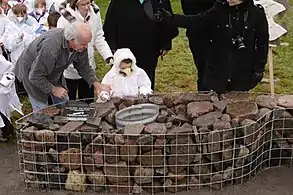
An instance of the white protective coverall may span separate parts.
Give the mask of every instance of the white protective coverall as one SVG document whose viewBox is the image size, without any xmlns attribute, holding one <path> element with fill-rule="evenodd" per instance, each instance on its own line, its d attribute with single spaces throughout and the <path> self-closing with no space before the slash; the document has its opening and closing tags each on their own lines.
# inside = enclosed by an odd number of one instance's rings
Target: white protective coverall
<svg viewBox="0 0 293 195">
<path fill-rule="evenodd" d="M 0 112 L 4 115 L 10 120 L 10 113 L 15 110 L 16 111 L 23 115 L 22 110 L 21 112 L 22 105 L 19 99 L 15 89 L 15 76 L 13 72 L 13 67 L 14 67 L 11 62 L 7 61 L 6 60 L 1 54 L 0 57 Z M 4 127 L 5 126 L 3 121 L 1 117 L 0 118 L 0 128 Z"/>
<path fill-rule="evenodd" d="M 151 84 L 151 82 L 145 71 L 137 66 L 136 63 L 136 59 L 131 50 L 127 48 L 122 48 L 124 49 L 119 49 L 115 52 L 114 57 L 114 64 L 110 71 L 106 74 L 102 81 L 102 84 L 105 84 L 110 86 L 112 90 L 112 96 L 122 98 L 126 96 L 137 96 L 141 94 L 145 95 L 150 94 L 152 93 Z M 130 76 L 125 76 L 118 72 L 121 70 L 119 66 L 120 66 L 121 61 L 126 59 L 131 59 L 133 63 L 132 64 L 132 72 Z"/>
</svg>

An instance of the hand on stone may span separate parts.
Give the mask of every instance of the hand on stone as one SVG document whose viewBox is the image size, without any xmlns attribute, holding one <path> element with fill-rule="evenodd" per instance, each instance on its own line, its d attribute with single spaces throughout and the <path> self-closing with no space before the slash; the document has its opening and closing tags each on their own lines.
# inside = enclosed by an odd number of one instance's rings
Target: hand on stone
<svg viewBox="0 0 293 195">
<path fill-rule="evenodd" d="M 93 84 L 95 89 L 96 94 L 100 94 L 103 90 L 104 91 L 110 94 L 111 90 L 111 87 L 108 85 L 102 84 L 98 82 L 96 82 Z"/>
<path fill-rule="evenodd" d="M 52 92 L 52 94 L 56 97 L 61 99 L 66 97 L 67 95 L 67 90 L 65 88 L 61 87 L 55 87 L 54 85 Z"/>
</svg>

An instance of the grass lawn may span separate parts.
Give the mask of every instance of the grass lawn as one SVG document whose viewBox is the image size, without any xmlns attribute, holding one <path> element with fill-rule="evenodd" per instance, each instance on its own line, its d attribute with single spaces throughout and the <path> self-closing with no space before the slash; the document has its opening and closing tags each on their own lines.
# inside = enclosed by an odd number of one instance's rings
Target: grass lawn
<svg viewBox="0 0 293 195">
<path fill-rule="evenodd" d="M 185 35 L 185 30 L 181 29 L 178 37 L 173 40 L 173 49 L 164 59 L 164 61 L 159 60 L 156 77 L 156 92 L 171 92 L 196 91 L 196 77 L 197 79 L 196 69 L 192 59 L 192 56 L 189 50 L 187 39 Z M 289 46 L 284 46 L 274 49 L 274 58 L 275 76 L 281 80 L 276 85 L 276 92 L 281 93 L 288 94 L 293 92 L 293 67 L 292 63 L 293 59 L 293 36 L 292 32 L 293 28 L 293 11 L 291 10 L 286 13 L 285 17 L 278 21 L 278 23 L 286 22 L 289 30 L 289 32 L 286 37 L 282 37 L 282 41 L 289 43 Z M 96 54 L 97 67 L 97 76 L 101 79 L 108 70 L 100 56 Z M 103 18 L 106 12 L 109 0 L 95 0 L 100 7 Z M 265 83 L 256 87 L 253 91 L 256 92 L 263 92 L 270 93 L 270 85 Z M 172 0 L 172 5 L 175 13 L 182 13 L 180 1 L 178 0 Z M 23 109 L 25 113 L 29 113 L 31 111 L 29 103 L 27 99 L 23 100 L 24 105 Z M 268 77 L 268 70 L 266 70 L 266 77 Z M 292 4 L 293 0 L 290 0 Z"/>
</svg>

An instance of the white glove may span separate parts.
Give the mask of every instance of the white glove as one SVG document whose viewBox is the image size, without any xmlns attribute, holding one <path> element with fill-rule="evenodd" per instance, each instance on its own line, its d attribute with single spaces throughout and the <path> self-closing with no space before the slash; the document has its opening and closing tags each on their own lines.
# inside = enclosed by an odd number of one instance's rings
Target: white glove
<svg viewBox="0 0 293 195">
<path fill-rule="evenodd" d="M 149 94 L 152 94 L 152 90 L 145 87 L 140 87 L 139 90 L 139 94 L 145 96 Z"/>
</svg>

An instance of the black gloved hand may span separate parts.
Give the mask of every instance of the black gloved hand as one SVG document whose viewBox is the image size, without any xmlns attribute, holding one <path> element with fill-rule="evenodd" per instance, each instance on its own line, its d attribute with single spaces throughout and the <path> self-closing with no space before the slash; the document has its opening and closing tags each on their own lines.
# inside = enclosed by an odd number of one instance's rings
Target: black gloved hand
<svg viewBox="0 0 293 195">
<path fill-rule="evenodd" d="M 171 23 L 173 19 L 173 14 L 163 8 L 159 8 L 155 14 L 156 20 L 159 22 L 166 24 L 171 24 Z"/>
</svg>

